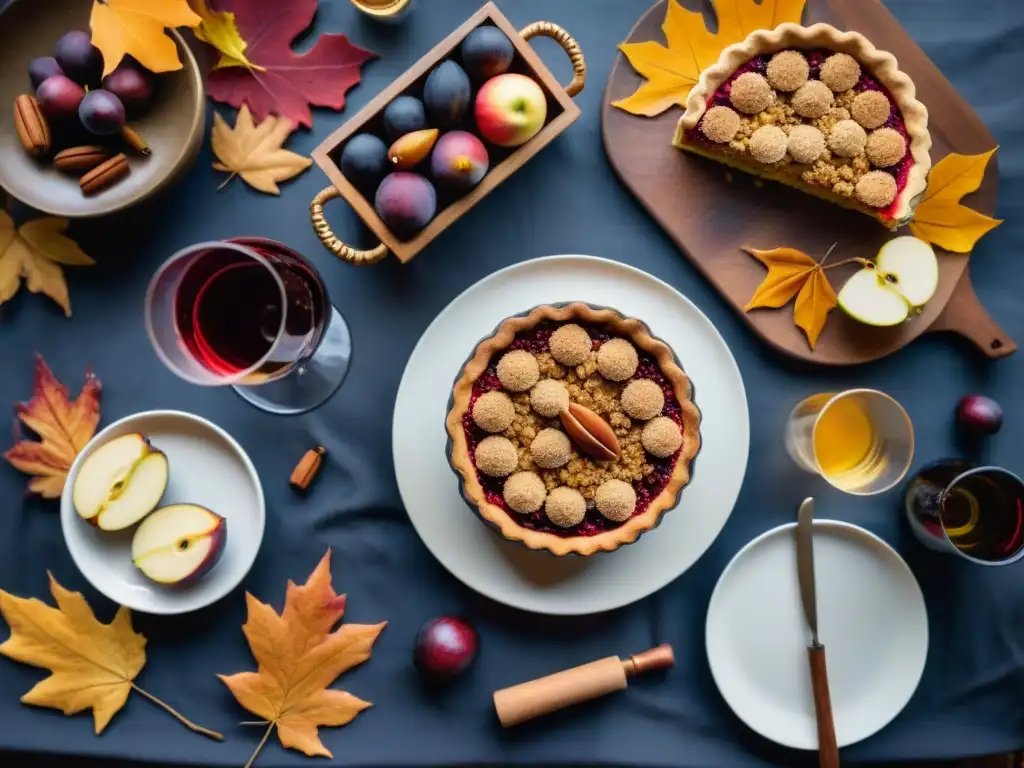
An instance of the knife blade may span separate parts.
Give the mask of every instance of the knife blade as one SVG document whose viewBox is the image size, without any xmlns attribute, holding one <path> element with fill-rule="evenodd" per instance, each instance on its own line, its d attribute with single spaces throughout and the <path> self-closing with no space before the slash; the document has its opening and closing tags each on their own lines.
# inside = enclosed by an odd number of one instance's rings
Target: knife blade
<svg viewBox="0 0 1024 768">
<path fill-rule="evenodd" d="M 806 621 L 811 632 L 812 640 L 808 652 L 819 744 L 819 768 L 839 768 L 840 764 L 828 684 L 825 649 L 818 636 L 818 627 L 813 548 L 813 523 L 814 501 L 809 496 L 802 503 L 799 509 L 796 531 L 797 572 L 801 599 Z"/>
<path fill-rule="evenodd" d="M 818 638 L 816 595 L 814 571 L 813 538 L 813 523 L 814 499 L 808 496 L 802 503 L 799 509 L 796 538 L 798 579 L 801 599 L 806 620 L 812 634 L 812 647 L 817 647 L 821 645 Z"/>
</svg>

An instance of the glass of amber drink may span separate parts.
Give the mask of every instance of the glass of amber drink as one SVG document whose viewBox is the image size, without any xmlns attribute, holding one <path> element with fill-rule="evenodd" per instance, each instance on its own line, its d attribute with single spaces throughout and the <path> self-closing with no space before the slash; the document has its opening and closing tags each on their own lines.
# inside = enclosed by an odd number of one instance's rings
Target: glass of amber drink
<svg viewBox="0 0 1024 768">
<path fill-rule="evenodd" d="M 841 392 L 821 393 L 809 396 L 796 405 L 788 418 L 785 437 L 787 450 L 796 463 L 807 471 L 820 475 L 834 487 L 853 495 L 872 495 L 886 491 L 902 480 L 911 465 L 914 449 L 913 427 L 907 412 L 891 397 L 877 390 L 853 389 Z"/>
</svg>

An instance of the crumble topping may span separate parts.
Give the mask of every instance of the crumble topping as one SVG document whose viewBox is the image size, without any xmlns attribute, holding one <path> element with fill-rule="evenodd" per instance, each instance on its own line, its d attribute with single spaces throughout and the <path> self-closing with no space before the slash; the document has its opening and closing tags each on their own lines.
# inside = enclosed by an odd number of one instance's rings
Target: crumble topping
<svg viewBox="0 0 1024 768">
<path fill-rule="evenodd" d="M 533 409 L 537 414 L 545 418 L 554 418 L 567 408 L 570 402 L 570 395 L 564 383 L 554 379 L 547 378 L 539 381 L 532 389 L 530 395 L 530 402 Z M 511 424 L 511 417 L 508 424 Z"/>
<path fill-rule="evenodd" d="M 513 350 L 503 355 L 497 366 L 497 376 L 503 387 L 513 392 L 522 392 L 530 389 L 539 380 L 540 374 L 538 363 L 535 357 L 525 350 Z"/>
<path fill-rule="evenodd" d="M 601 345 L 597 354 L 597 364 L 599 373 L 607 379 L 617 382 L 631 378 L 635 373 L 639 363 L 638 355 L 634 346 L 626 340 L 621 338 L 613 338 Z"/>
<path fill-rule="evenodd" d="M 590 355 L 592 348 L 592 342 L 586 330 L 577 324 L 566 324 L 555 330 L 550 339 L 549 348 L 552 355 L 559 363 L 569 366 L 579 365 L 585 362 Z"/>
<path fill-rule="evenodd" d="M 752 157 L 759 162 L 766 164 L 773 164 L 782 161 L 785 157 L 787 149 L 787 135 L 782 129 L 774 125 L 764 125 L 754 131 L 749 142 L 749 150 Z"/>
<path fill-rule="evenodd" d="M 515 470 L 519 460 L 515 445 L 508 438 L 492 435 L 482 440 L 476 447 L 476 460 L 477 468 L 485 474 L 494 477 L 504 477 L 510 474 Z"/>
<path fill-rule="evenodd" d="M 791 100 L 791 106 L 798 115 L 810 119 L 816 119 L 824 116 L 833 105 L 834 98 L 832 92 L 825 84 L 818 80 L 810 80 L 798 89 L 794 94 Z"/>
<path fill-rule="evenodd" d="M 828 135 L 828 145 L 830 150 L 838 156 L 846 158 L 852 158 L 864 152 L 867 139 L 866 131 L 853 119 L 842 119 L 833 126 Z"/>
<path fill-rule="evenodd" d="M 865 149 L 868 160 L 874 165 L 880 168 L 888 168 L 900 162 L 906 154 L 906 144 L 904 138 L 896 131 L 890 128 L 879 128 L 868 136 Z"/>
<path fill-rule="evenodd" d="M 545 428 L 540 431 L 531 443 L 530 450 L 533 460 L 538 466 L 547 469 L 552 469 L 560 467 L 568 463 L 572 455 L 572 445 L 567 435 L 562 431 L 552 428 Z"/>
<path fill-rule="evenodd" d="M 664 408 L 665 402 L 664 395 L 660 387 L 654 382 L 648 379 L 636 379 L 628 383 L 621 393 L 621 403 L 624 413 L 631 418 L 641 420 L 648 420 L 660 414 Z"/>
<path fill-rule="evenodd" d="M 728 107 L 722 106 L 715 106 L 707 111 L 701 124 L 701 131 L 708 139 L 716 143 L 727 143 L 735 137 L 740 127 L 741 118 L 737 113 Z"/>
<path fill-rule="evenodd" d="M 586 501 L 578 491 L 567 487 L 557 487 L 548 494 L 545 504 L 545 512 L 549 520 L 556 525 L 563 528 L 570 528 L 582 522 L 586 513 Z"/>
<path fill-rule="evenodd" d="M 864 204 L 875 207 L 884 207 L 890 204 L 895 198 L 898 190 L 896 182 L 891 175 L 883 171 L 870 171 L 862 176 L 856 183 L 855 192 L 857 199 Z"/>
<path fill-rule="evenodd" d="M 861 69 L 859 63 L 850 55 L 843 53 L 834 53 L 822 63 L 819 73 L 820 80 L 834 92 L 842 92 L 847 91 L 856 85 L 861 75 Z"/>
<path fill-rule="evenodd" d="M 659 457 L 666 457 L 671 455 L 680 448 L 682 441 L 682 435 L 679 425 L 670 418 L 663 416 L 658 416 L 647 423 L 642 431 L 642 443 L 644 448 L 653 455 Z"/>
<path fill-rule="evenodd" d="M 504 432 L 511 424 L 515 415 L 515 410 L 512 402 L 508 395 L 499 391 L 484 393 L 475 403 L 472 412 L 473 419 L 477 426 L 489 433 L 497 433 Z"/>
<path fill-rule="evenodd" d="M 863 91 L 854 97 L 850 106 L 851 116 L 862 126 L 868 130 L 878 128 L 886 123 L 890 115 L 891 106 L 887 97 L 879 91 Z"/>
<path fill-rule="evenodd" d="M 746 72 L 733 81 L 730 92 L 730 101 L 736 109 L 747 114 L 756 114 L 770 107 L 775 99 L 775 94 L 765 77 L 755 72 Z"/>
<path fill-rule="evenodd" d="M 512 510 L 521 514 L 531 514 L 538 511 L 544 503 L 547 495 L 547 490 L 541 478 L 535 472 L 523 471 L 511 475 L 505 482 L 503 489 L 503 497 L 505 501 Z"/>
<path fill-rule="evenodd" d="M 606 518 L 615 522 L 622 522 L 631 517 L 635 509 L 637 497 L 634 489 L 630 484 L 616 479 L 612 479 L 603 483 L 597 490 L 595 496 L 595 504 L 598 512 Z"/>
<path fill-rule="evenodd" d="M 766 71 L 768 83 L 776 90 L 786 92 L 794 91 L 807 82 L 809 74 L 809 65 L 803 55 L 793 50 L 786 50 L 775 54 L 769 63 Z"/>
<path fill-rule="evenodd" d="M 796 162 L 803 164 L 812 164 L 821 157 L 825 150 L 825 139 L 821 131 L 814 126 L 801 124 L 791 127 L 789 132 L 787 148 L 790 155 Z"/>
</svg>

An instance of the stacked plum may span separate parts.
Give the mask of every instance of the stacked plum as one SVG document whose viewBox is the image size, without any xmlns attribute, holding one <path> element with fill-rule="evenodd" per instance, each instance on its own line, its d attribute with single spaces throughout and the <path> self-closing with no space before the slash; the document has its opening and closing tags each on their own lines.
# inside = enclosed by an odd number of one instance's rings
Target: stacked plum
<svg viewBox="0 0 1024 768">
<path fill-rule="evenodd" d="M 509 72 L 515 57 L 515 47 L 505 34 L 495 26 L 482 26 L 471 32 L 461 44 L 458 57 L 443 61 L 428 74 L 420 91 L 399 96 L 384 109 L 377 132 L 358 133 L 343 146 L 339 163 L 342 173 L 369 200 L 373 201 L 378 215 L 396 236 L 406 241 L 416 236 L 437 215 L 439 199 L 452 201 L 474 189 L 489 172 L 492 152 L 522 145 L 535 136 L 546 123 L 548 101 L 542 88 L 528 76 Z"/>
</svg>

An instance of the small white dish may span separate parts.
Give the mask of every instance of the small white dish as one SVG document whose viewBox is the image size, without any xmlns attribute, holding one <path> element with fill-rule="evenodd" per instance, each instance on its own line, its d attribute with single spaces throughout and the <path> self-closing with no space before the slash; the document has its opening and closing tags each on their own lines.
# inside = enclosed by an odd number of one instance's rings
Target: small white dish
<svg viewBox="0 0 1024 768">
<path fill-rule="evenodd" d="M 87 444 L 71 467 L 61 500 L 61 522 L 65 541 L 74 562 L 89 582 L 106 597 L 133 610 L 154 614 L 182 614 L 210 605 L 232 591 L 250 570 L 260 546 L 265 526 L 265 500 L 255 467 L 239 444 L 222 429 L 199 416 L 177 411 L 149 411 L 128 416 L 106 427 Z M 96 448 L 114 438 L 133 432 L 141 433 L 169 458 L 169 481 L 159 506 L 177 503 L 196 503 L 226 518 L 226 544 L 219 562 L 195 583 L 166 587 L 151 581 L 132 565 L 131 539 L 137 525 L 120 532 L 102 532 L 78 516 L 72 501 L 72 488 L 81 463 Z"/>
<path fill-rule="evenodd" d="M 906 705 L 920 681 L 928 650 L 928 619 L 920 586 L 904 560 L 883 540 L 856 525 L 830 520 L 814 521 L 814 555 L 819 637 L 824 646 L 837 741 L 840 748 L 869 737 L 890 722 Z M 706 648 L 713 677 L 726 702 L 750 728 L 773 741 L 793 748 L 815 750 L 818 744 L 807 649 L 811 639 L 800 599 L 796 563 L 795 522 L 770 530 L 744 546 L 723 571 L 710 600 L 706 625 Z"/>
<path fill-rule="evenodd" d="M 527 611 L 556 615 L 582 615 L 615 609 L 651 595 L 687 570 L 708 548 L 724 527 L 740 491 L 748 459 L 749 423 L 746 395 L 741 375 L 727 345 L 708 318 L 673 287 L 634 267 L 600 258 L 570 255 L 545 257 L 516 264 L 485 277 L 453 300 L 428 327 L 410 356 L 397 394 L 392 433 L 396 477 L 403 503 L 420 538 L 443 566 L 468 586 L 494 600 Z M 542 303 L 583 301 L 612 308 L 647 323 L 653 334 L 671 345 L 694 385 L 694 401 L 702 413 L 700 450 L 694 464 L 692 482 L 682 490 L 678 507 L 667 512 L 656 529 L 614 552 L 585 557 L 557 557 L 505 540 L 468 509 L 446 457 L 445 417 L 454 380 L 476 345 L 506 318 Z"/>
</svg>

